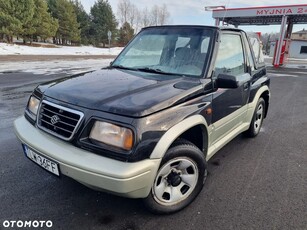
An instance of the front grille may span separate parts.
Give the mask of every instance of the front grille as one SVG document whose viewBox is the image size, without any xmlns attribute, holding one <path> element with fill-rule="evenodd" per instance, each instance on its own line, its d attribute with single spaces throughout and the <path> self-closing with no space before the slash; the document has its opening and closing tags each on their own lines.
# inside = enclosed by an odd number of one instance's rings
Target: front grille
<svg viewBox="0 0 307 230">
<path fill-rule="evenodd" d="M 83 116 L 82 112 L 77 111 L 61 106 L 55 104 L 47 101 L 43 101 L 40 108 L 38 119 L 38 127 L 47 132 L 52 134 L 65 140 L 70 140 L 73 136 L 81 121 Z"/>
</svg>

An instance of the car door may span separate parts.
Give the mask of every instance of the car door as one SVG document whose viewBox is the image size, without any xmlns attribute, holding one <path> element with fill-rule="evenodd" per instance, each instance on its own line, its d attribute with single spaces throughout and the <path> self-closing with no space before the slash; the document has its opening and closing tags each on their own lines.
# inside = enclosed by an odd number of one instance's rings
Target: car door
<svg viewBox="0 0 307 230">
<path fill-rule="evenodd" d="M 227 31 L 222 33 L 220 39 L 220 44 L 217 53 L 217 57 L 215 63 L 214 72 L 212 76 L 213 80 L 217 78 L 219 74 L 225 74 L 235 76 L 238 83 L 238 88 L 227 89 L 217 88 L 213 95 L 212 106 L 213 110 L 212 117 L 212 124 L 213 130 L 211 142 L 213 144 L 225 136 L 230 132 L 242 124 L 246 115 L 247 109 L 247 104 L 250 87 L 251 76 L 247 67 L 247 61 L 245 57 L 242 34 L 238 32 Z"/>
</svg>

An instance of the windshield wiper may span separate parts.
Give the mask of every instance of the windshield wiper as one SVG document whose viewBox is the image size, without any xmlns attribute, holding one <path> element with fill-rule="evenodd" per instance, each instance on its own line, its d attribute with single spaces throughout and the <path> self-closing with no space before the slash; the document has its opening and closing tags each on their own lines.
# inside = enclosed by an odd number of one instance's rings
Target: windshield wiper
<svg viewBox="0 0 307 230">
<path fill-rule="evenodd" d="M 113 65 L 110 67 L 115 68 L 129 70 L 136 71 L 140 71 L 144 72 L 160 74 L 167 75 L 186 76 L 184 74 L 174 73 L 172 73 L 166 72 L 160 69 L 156 68 L 145 67 L 137 68 L 133 68 L 127 67 L 120 65 Z"/>
<path fill-rule="evenodd" d="M 138 69 L 126 67 L 121 65 L 113 65 L 110 67 L 115 68 L 129 70 L 136 70 L 134 71 L 138 70 Z"/>
<path fill-rule="evenodd" d="M 162 70 L 157 68 L 158 69 L 146 67 L 141 67 L 143 68 L 137 68 L 137 70 L 145 72 L 154 73 L 168 75 L 176 75 L 183 76 L 182 74 L 172 73 L 166 72 Z"/>
</svg>

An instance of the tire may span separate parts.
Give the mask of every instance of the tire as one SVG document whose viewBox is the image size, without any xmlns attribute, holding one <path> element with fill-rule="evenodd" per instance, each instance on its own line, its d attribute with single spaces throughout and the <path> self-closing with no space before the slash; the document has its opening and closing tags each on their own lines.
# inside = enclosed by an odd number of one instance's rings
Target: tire
<svg viewBox="0 0 307 230">
<path fill-rule="evenodd" d="M 202 189 L 207 175 L 207 169 L 204 154 L 196 146 L 189 142 L 184 140 L 181 140 L 174 143 L 166 153 L 162 160 L 151 190 L 147 198 L 143 199 L 145 207 L 154 214 L 170 214 L 180 210 L 192 203 Z"/>
<path fill-rule="evenodd" d="M 261 96 L 258 101 L 253 116 L 249 129 L 245 132 L 245 135 L 249 137 L 255 137 L 259 134 L 263 121 L 265 112 L 265 108 L 266 108 L 264 99 Z"/>
</svg>

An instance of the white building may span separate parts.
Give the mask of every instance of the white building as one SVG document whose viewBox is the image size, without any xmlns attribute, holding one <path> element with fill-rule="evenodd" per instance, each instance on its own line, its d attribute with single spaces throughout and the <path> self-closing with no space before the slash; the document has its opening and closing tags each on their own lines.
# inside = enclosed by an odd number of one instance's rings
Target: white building
<svg viewBox="0 0 307 230">
<path fill-rule="evenodd" d="M 289 56 L 290 58 L 307 59 L 307 30 L 304 30 L 303 28 L 303 30 L 292 33 L 289 49 Z M 275 41 L 270 43 L 270 51 L 269 56 L 273 58 L 276 43 Z"/>
</svg>

